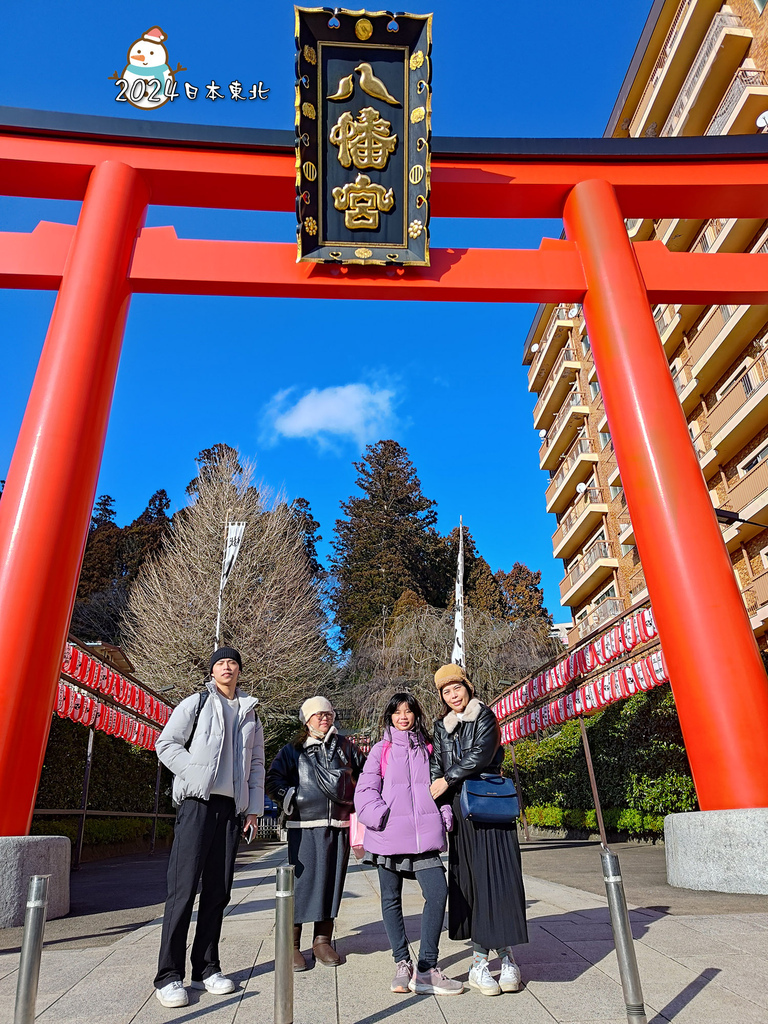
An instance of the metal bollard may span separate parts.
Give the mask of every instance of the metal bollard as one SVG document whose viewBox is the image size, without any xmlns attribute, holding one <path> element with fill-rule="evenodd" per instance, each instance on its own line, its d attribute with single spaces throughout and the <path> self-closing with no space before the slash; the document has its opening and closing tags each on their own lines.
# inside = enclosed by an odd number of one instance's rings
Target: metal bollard
<svg viewBox="0 0 768 1024">
<path fill-rule="evenodd" d="M 277 868 L 276 887 L 275 958 L 274 983 L 274 1024 L 293 1024 L 293 936 L 294 914 L 294 879 L 295 870 L 293 866 L 282 866 Z"/>
<path fill-rule="evenodd" d="M 50 875 L 33 875 L 30 880 L 28 891 L 15 1003 L 14 1024 L 34 1024 L 35 1012 L 48 897 L 48 890 Z"/>
<path fill-rule="evenodd" d="M 612 928 L 627 1016 L 628 1024 L 647 1024 L 641 984 L 622 880 L 618 856 L 601 844 L 601 859 Z"/>
</svg>

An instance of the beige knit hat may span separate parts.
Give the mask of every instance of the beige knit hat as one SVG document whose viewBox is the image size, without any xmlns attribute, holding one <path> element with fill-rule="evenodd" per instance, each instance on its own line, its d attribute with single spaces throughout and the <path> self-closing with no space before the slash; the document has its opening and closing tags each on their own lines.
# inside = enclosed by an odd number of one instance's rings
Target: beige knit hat
<svg viewBox="0 0 768 1024">
<path fill-rule="evenodd" d="M 465 671 L 460 665 L 454 664 L 448 664 L 439 668 L 435 674 L 434 679 L 438 691 L 442 691 L 443 687 L 451 683 L 461 682 L 465 684 L 473 695 L 474 693 L 474 688 Z"/>
<path fill-rule="evenodd" d="M 333 707 L 329 700 L 322 696 L 315 696 L 304 701 L 299 710 L 299 718 L 302 724 L 306 725 L 312 715 L 321 712 L 329 712 L 334 714 L 335 721 L 335 712 Z"/>
</svg>

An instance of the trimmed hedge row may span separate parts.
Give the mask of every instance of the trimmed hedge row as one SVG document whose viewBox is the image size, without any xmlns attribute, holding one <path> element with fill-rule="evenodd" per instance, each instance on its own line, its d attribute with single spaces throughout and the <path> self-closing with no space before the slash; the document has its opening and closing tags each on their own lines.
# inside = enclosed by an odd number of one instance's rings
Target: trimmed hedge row
<svg viewBox="0 0 768 1024">
<path fill-rule="evenodd" d="M 637 836 L 656 836 L 663 832 L 663 817 L 669 813 L 697 810 L 698 805 L 671 689 L 666 685 L 617 703 L 585 720 L 605 822 L 608 828 Z M 596 820 L 593 805 L 578 721 L 564 723 L 558 732 L 538 742 L 533 739 L 517 742 L 515 750 L 523 800 L 532 824 L 542 827 L 596 830 Z M 504 765 L 505 773 L 513 775 L 512 756 L 508 752 Z"/>
<path fill-rule="evenodd" d="M 84 833 L 84 845 L 102 845 L 127 843 L 151 837 L 151 818 L 86 818 Z M 38 818 L 32 821 L 30 835 L 48 835 L 67 836 L 74 844 L 77 836 L 78 822 L 76 817 L 60 819 Z M 169 838 L 173 835 L 173 826 L 168 820 L 158 820 L 156 835 L 158 840 Z"/>
<path fill-rule="evenodd" d="M 594 833 L 598 832 L 597 818 L 595 810 L 564 809 L 551 805 L 526 807 L 525 812 L 528 824 L 534 827 L 583 831 Z M 644 814 L 638 810 L 627 808 L 603 808 L 604 823 L 608 831 L 625 832 L 632 836 L 663 836 L 664 824 L 664 815 L 652 814 Z"/>
</svg>

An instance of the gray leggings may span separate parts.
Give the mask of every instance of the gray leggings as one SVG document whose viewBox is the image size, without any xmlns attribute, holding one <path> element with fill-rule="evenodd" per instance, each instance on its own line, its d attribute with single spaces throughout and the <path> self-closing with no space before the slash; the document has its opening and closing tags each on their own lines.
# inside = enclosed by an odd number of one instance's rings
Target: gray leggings
<svg viewBox="0 0 768 1024">
<path fill-rule="evenodd" d="M 416 871 L 415 876 L 419 883 L 425 903 L 421 918 L 421 941 L 417 968 L 421 973 L 437 966 L 439 936 L 442 929 L 447 895 L 447 884 L 443 867 L 434 866 Z M 402 891 L 403 877 L 396 872 L 379 865 L 378 870 L 380 885 L 383 921 L 396 963 L 410 958 L 402 908 Z"/>
</svg>

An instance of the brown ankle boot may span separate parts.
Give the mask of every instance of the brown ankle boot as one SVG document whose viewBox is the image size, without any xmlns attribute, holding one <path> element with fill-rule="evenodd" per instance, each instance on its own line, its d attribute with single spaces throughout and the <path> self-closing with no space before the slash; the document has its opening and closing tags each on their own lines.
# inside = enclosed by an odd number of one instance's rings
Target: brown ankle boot
<svg viewBox="0 0 768 1024">
<path fill-rule="evenodd" d="M 293 968 L 294 972 L 299 972 L 307 970 L 308 965 L 304 957 L 300 951 L 300 947 L 302 928 L 302 924 L 294 925 L 293 932 L 293 944 L 294 948 L 293 955 Z"/>
<path fill-rule="evenodd" d="M 320 922 L 316 922 L 314 926 L 313 953 L 317 962 L 329 967 L 336 967 L 340 965 L 341 958 L 331 944 L 334 923 L 332 919 Z"/>
</svg>

